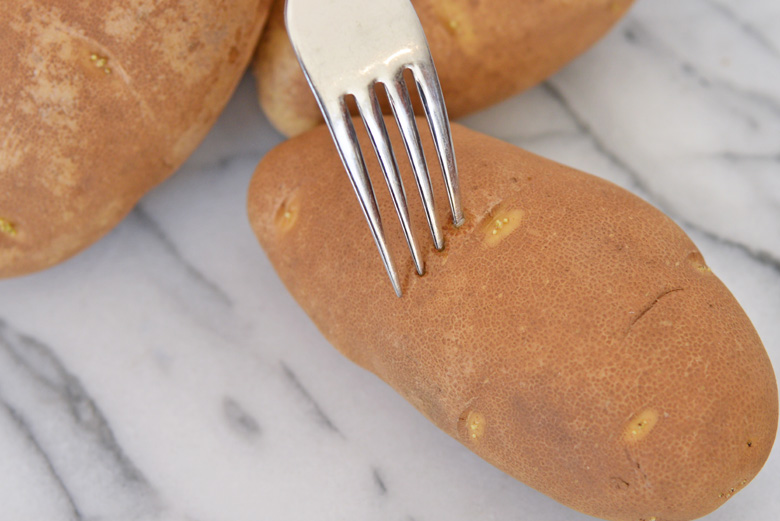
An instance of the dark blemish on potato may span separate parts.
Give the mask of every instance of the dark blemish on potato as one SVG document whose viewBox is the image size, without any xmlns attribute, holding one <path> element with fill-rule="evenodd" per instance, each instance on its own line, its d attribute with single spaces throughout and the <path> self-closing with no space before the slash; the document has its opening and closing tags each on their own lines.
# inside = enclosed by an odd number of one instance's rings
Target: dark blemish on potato
<svg viewBox="0 0 780 521">
<path fill-rule="evenodd" d="M 189 43 L 188 47 L 188 51 L 190 52 L 194 52 L 200 48 L 203 44 L 200 40 L 193 40 Z"/>
<path fill-rule="evenodd" d="M 683 288 L 674 288 L 669 290 L 665 290 L 655 297 L 650 303 L 646 305 L 638 312 L 634 313 L 634 316 L 631 321 L 625 334 L 628 335 L 633 327 L 637 324 L 639 320 L 645 316 L 650 310 L 658 304 L 660 300 L 672 293 L 680 291 L 683 291 Z"/>
<path fill-rule="evenodd" d="M 235 46 L 231 46 L 228 56 L 228 62 L 232 64 L 235 63 L 239 56 L 239 51 Z"/>
<path fill-rule="evenodd" d="M 753 446 L 753 442 L 749 440 L 747 442 L 747 447 L 750 448 Z"/>
<path fill-rule="evenodd" d="M 611 477 L 610 480 L 612 484 L 616 489 L 621 490 L 626 490 L 630 487 L 630 483 L 623 479 L 619 477 Z"/>
<path fill-rule="evenodd" d="M 17 235 L 17 228 L 15 224 L 11 221 L 7 219 L 0 217 L 0 232 L 13 237 Z"/>
<path fill-rule="evenodd" d="M 637 460 L 633 458 L 627 446 L 624 450 L 625 455 L 630 464 L 635 467 L 645 482 L 648 480 L 647 473 L 642 470 L 641 465 Z"/>
</svg>

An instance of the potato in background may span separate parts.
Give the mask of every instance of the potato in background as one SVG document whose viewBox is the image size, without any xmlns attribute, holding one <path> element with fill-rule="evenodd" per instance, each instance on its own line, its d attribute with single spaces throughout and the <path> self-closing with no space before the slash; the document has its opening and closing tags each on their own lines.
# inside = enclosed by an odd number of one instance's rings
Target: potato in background
<svg viewBox="0 0 780 521">
<path fill-rule="evenodd" d="M 50 267 L 90 245 L 118 223 L 143 194 L 170 175 L 193 151 L 219 115 L 244 72 L 270 8 L 270 0 L 164 0 L 107 0 L 99 2 L 64 0 L 4 0 L 0 5 L 0 226 L 0 277 L 16 276 Z"/>
<path fill-rule="evenodd" d="M 450 117 L 456 118 L 486 107 L 539 83 L 592 45 L 626 12 L 633 0 L 537 0 L 529 1 L 507 0 L 412 0 L 426 33 L 440 78 Z M 263 34 L 254 59 L 253 68 L 257 77 L 260 104 L 271 122 L 282 133 L 289 136 L 296 135 L 322 122 L 322 117 L 295 56 L 284 26 L 284 0 L 275 0 L 267 27 Z"/>
</svg>

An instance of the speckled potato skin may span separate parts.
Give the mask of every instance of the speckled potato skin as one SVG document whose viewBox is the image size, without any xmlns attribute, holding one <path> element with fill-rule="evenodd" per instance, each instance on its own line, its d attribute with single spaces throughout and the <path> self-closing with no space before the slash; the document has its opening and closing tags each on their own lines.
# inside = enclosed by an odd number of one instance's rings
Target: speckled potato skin
<svg viewBox="0 0 780 521">
<path fill-rule="evenodd" d="M 544 0 L 528 1 L 506 0 L 412 0 L 423 25 L 440 78 L 450 117 L 456 118 L 486 107 L 539 83 L 596 42 L 630 7 L 632 0 Z M 275 0 L 267 27 L 264 31 L 253 64 L 258 80 L 258 92 L 260 103 L 269 119 L 279 131 L 288 136 L 300 134 L 322 122 L 322 117 L 297 61 L 284 27 L 284 0 Z"/>
<path fill-rule="evenodd" d="M 270 0 L 235 0 L 227 3 L 214 0 L 104 0 L 100 2 L 65 0 L 3 0 L 0 4 L 0 206 L 0 277 L 16 276 L 47 268 L 77 253 L 116 226 L 143 194 L 170 175 L 192 152 L 219 115 L 246 68 L 270 8 Z"/>
<path fill-rule="evenodd" d="M 446 250 L 425 249 L 426 276 L 415 275 L 382 181 L 374 177 L 386 228 L 403 280 L 404 298 L 395 297 L 328 132 L 323 126 L 277 146 L 258 166 L 248 196 L 249 217 L 258 238 L 286 286 L 331 343 L 346 356 L 386 381 L 440 428 L 503 471 L 578 511 L 614 521 L 683 521 L 700 517 L 717 508 L 755 476 L 768 456 L 775 437 L 778 415 L 777 387 L 771 363 L 753 326 L 730 292 L 708 268 L 696 247 L 673 221 L 637 197 L 608 182 L 539 157 L 455 124 L 453 130 L 467 220 L 461 228 L 446 227 Z M 415 226 L 422 243 L 431 244 L 415 197 Z M 408 193 L 415 193 L 406 161 L 400 161 Z M 403 150 L 394 124 L 388 123 L 396 150 Z M 372 153 L 367 157 L 370 171 L 380 172 Z M 359 132 L 364 151 L 371 146 L 363 132 Z M 426 155 L 435 157 L 426 135 Z M 478 479 L 478 469 L 462 469 Z"/>
</svg>

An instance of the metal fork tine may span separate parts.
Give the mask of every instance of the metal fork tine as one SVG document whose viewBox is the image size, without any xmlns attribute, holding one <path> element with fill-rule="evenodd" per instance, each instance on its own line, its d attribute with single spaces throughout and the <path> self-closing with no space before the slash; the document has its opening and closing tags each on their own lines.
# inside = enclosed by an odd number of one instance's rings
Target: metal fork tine
<svg viewBox="0 0 780 521">
<path fill-rule="evenodd" d="M 424 266 L 413 233 L 409 216 L 405 192 L 382 113 L 375 91 L 375 85 L 370 85 L 366 91 L 355 95 L 356 101 L 377 155 L 389 189 L 398 216 L 418 274 L 424 275 Z"/>
<path fill-rule="evenodd" d="M 362 0 L 286 0 L 285 21 L 291 43 L 309 83 L 317 98 L 369 224 L 396 293 L 401 296 L 397 273 L 391 261 L 382 231 L 380 217 L 366 168 L 344 100 L 344 93 L 360 93 L 359 106 L 384 172 L 418 272 L 425 270 L 412 232 L 403 185 L 398 175 L 398 162 L 389 143 L 384 120 L 378 113 L 374 89 L 378 81 L 386 87 L 413 171 L 435 247 L 444 249 L 444 236 L 436 214 L 430 175 L 403 73 L 409 68 L 415 76 L 418 91 L 423 100 L 445 182 L 449 203 L 456 227 L 462 223 L 463 217 L 450 130 L 443 98 L 422 25 L 410 0 L 384 0 L 377 2 Z"/>
<path fill-rule="evenodd" d="M 391 258 L 384 235 L 380 216 L 373 189 L 351 118 L 344 99 L 340 99 L 327 105 L 321 102 L 321 107 L 327 123 L 349 177 L 380 253 L 381 259 L 390 278 L 397 297 L 402 297 L 399 278 Z"/>
<path fill-rule="evenodd" d="M 432 61 L 427 63 L 413 64 L 409 67 L 413 72 L 435 144 L 443 174 L 453 219 L 454 226 L 460 226 L 464 221 L 464 217 L 461 202 L 456 163 L 455 159 L 450 127 L 445 104 L 438 77 Z"/>
<path fill-rule="evenodd" d="M 440 251 L 444 246 L 444 241 L 439 223 L 435 213 L 435 206 L 430 178 L 409 94 L 401 70 L 393 80 L 385 84 L 390 102 L 404 142 L 413 170 L 435 247 Z"/>
</svg>

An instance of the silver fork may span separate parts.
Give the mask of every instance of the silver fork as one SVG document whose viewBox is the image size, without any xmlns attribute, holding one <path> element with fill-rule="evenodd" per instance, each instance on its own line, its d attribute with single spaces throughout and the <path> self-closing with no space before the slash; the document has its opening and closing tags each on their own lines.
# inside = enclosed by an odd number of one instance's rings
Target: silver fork
<svg viewBox="0 0 780 521">
<path fill-rule="evenodd" d="M 435 247 L 440 250 L 445 246 L 442 232 L 436 216 L 430 179 L 408 91 L 403 77 L 404 69 L 412 70 L 436 147 L 455 227 L 464 221 L 460 199 L 457 170 L 447 114 L 438 78 L 421 24 L 409 0 L 286 0 L 286 23 L 289 36 L 299 61 L 318 102 L 369 225 L 396 294 L 402 294 L 398 275 L 388 250 L 373 189 L 345 99 L 349 94 L 354 97 L 380 163 L 418 274 L 424 274 L 424 265 L 411 227 L 405 193 L 375 91 L 378 82 L 385 87 L 411 163 Z"/>
</svg>

